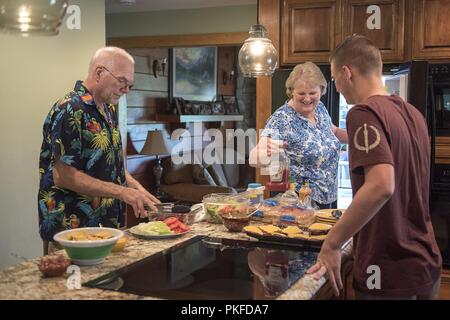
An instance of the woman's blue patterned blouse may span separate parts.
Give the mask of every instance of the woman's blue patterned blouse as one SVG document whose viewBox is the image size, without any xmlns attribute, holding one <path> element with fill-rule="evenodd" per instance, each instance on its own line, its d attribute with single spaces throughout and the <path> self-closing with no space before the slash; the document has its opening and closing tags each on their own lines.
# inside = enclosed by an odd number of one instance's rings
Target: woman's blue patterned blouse
<svg viewBox="0 0 450 320">
<path fill-rule="evenodd" d="M 308 120 L 286 103 L 275 111 L 275 113 L 269 118 L 261 135 L 265 137 L 271 137 L 272 139 L 283 140 L 287 142 L 287 147 L 286 151 L 290 161 L 289 173 L 296 181 L 298 190 L 302 183 L 303 179 L 308 179 L 312 190 L 312 199 L 321 204 L 328 204 L 335 201 L 337 197 L 337 177 L 340 143 L 332 131 L 332 124 L 331 119 L 323 103 L 319 102 L 316 108 L 316 117 L 317 121 L 315 126 L 311 124 Z"/>
</svg>

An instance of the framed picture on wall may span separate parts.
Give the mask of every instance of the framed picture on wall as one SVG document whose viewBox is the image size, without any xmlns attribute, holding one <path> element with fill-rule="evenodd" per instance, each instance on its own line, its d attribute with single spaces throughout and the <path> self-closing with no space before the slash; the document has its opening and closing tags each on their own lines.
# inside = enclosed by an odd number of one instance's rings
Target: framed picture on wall
<svg viewBox="0 0 450 320">
<path fill-rule="evenodd" d="M 236 96 L 224 95 L 222 95 L 222 99 L 224 103 L 225 113 L 228 115 L 235 115 L 240 114 L 237 101 Z"/>
<path fill-rule="evenodd" d="M 170 88 L 171 93 L 171 97 L 180 97 L 186 100 L 193 101 L 212 101 L 217 93 L 217 47 L 190 47 L 188 48 L 173 48 L 171 54 L 171 84 Z"/>
<path fill-rule="evenodd" d="M 211 102 L 212 114 L 217 115 L 221 115 L 225 114 L 225 110 L 224 103 L 223 101 L 214 101 L 216 102 Z"/>
</svg>

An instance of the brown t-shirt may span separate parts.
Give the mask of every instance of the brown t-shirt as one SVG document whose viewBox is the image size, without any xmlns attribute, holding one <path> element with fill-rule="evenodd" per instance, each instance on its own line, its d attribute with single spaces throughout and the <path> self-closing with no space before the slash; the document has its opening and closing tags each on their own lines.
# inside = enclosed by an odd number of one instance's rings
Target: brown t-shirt
<svg viewBox="0 0 450 320">
<path fill-rule="evenodd" d="M 396 95 L 390 96 L 374 96 L 369 98 L 366 105 L 356 105 L 347 114 L 347 127 L 349 139 L 349 154 L 352 188 L 355 195 L 364 182 L 364 167 L 383 163 L 392 164 L 395 172 L 395 191 L 391 198 L 361 230 L 354 238 L 354 288 L 366 294 L 390 297 L 414 296 L 429 291 L 440 275 L 441 267 L 441 258 L 430 219 L 429 208 L 430 145 L 425 119 L 419 111 Z M 369 290 L 367 284 L 369 277 L 375 273 L 367 267 L 372 265 L 380 266 L 381 288 Z"/>
</svg>

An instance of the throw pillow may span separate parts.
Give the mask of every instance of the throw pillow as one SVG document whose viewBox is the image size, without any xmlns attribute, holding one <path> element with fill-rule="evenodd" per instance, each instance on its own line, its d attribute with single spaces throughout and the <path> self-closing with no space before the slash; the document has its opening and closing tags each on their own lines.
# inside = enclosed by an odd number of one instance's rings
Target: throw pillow
<svg viewBox="0 0 450 320">
<path fill-rule="evenodd" d="M 171 163 L 167 169 L 163 171 L 165 183 L 169 185 L 179 183 L 191 183 L 193 182 L 192 175 L 192 165 L 188 164 L 178 164 L 178 165 Z"/>
<path fill-rule="evenodd" d="M 228 186 L 222 167 L 220 164 L 211 164 L 207 169 L 213 178 L 217 186 Z"/>
<path fill-rule="evenodd" d="M 196 184 L 207 185 L 216 186 L 216 184 L 213 178 L 207 170 L 207 169 L 200 165 L 196 164 L 194 164 L 192 169 L 193 179 Z"/>
</svg>

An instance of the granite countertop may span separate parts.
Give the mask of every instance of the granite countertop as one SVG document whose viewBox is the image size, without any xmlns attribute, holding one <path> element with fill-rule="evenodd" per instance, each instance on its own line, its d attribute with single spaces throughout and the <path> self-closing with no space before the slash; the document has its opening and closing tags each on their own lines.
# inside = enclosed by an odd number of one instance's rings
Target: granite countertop
<svg viewBox="0 0 450 320">
<path fill-rule="evenodd" d="M 5 269 L 0 272 L 0 299 L 129 299 L 151 300 L 156 298 L 99 289 L 83 287 L 77 290 L 69 290 L 66 285 L 67 276 L 52 278 L 43 278 L 37 266 L 38 258 Z M 126 232 L 128 238 L 127 245 L 123 251 L 111 253 L 101 264 L 94 266 L 81 266 L 81 283 L 94 279 L 102 275 L 144 258 L 150 255 L 182 242 L 197 235 L 205 235 L 233 239 L 250 239 L 245 233 L 229 233 L 223 225 L 200 222 L 192 225 L 190 233 L 174 239 L 152 240 L 138 239 Z M 311 299 L 327 281 L 324 277 L 316 281 L 309 275 L 305 275 L 276 299 L 287 300 L 298 300 Z M 343 262 L 349 257 L 352 247 L 351 241 L 343 249 Z M 66 254 L 63 250 L 57 254 Z"/>
</svg>

